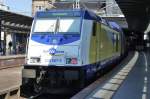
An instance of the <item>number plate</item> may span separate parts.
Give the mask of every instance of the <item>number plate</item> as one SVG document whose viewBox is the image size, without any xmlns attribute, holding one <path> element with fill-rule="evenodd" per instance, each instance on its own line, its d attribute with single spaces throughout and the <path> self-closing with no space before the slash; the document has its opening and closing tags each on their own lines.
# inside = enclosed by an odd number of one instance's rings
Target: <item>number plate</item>
<svg viewBox="0 0 150 99">
<path fill-rule="evenodd" d="M 64 64 L 64 57 L 62 56 L 53 56 L 49 61 L 49 63 L 55 65 L 60 64 Z"/>
</svg>

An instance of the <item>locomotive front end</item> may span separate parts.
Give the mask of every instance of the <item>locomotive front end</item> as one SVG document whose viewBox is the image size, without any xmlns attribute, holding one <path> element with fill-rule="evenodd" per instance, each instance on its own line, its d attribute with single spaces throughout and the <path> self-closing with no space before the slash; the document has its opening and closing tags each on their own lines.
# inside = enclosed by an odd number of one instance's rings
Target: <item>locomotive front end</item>
<svg viewBox="0 0 150 99">
<path fill-rule="evenodd" d="M 29 40 L 28 47 L 27 55 L 26 59 L 26 63 L 22 72 L 22 82 L 23 86 L 27 86 L 30 90 L 32 90 L 37 93 L 43 91 L 50 92 L 52 88 L 54 93 L 57 86 L 57 88 L 67 87 L 69 85 L 75 85 L 79 82 L 76 81 L 81 81 L 82 67 L 81 65 L 82 63 L 80 55 L 80 51 L 81 35 L 82 20 L 81 13 L 78 11 L 49 11 L 47 12 L 38 12 L 34 20 Z"/>
</svg>

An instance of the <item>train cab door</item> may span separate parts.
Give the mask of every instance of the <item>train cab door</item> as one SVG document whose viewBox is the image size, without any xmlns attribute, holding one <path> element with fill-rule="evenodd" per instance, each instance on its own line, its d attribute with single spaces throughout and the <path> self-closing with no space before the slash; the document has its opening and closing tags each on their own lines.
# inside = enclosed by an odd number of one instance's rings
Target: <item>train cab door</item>
<svg viewBox="0 0 150 99">
<path fill-rule="evenodd" d="M 94 64 L 98 65 L 100 64 L 96 64 L 100 62 L 100 31 L 101 33 L 100 23 L 96 22 L 93 22 L 93 26 L 91 39 L 90 50 L 90 63 L 96 63 Z"/>
<path fill-rule="evenodd" d="M 97 23 L 96 26 L 96 31 L 97 29 L 96 34 L 96 45 L 97 49 L 96 52 L 97 62 L 98 64 L 96 65 L 99 65 L 100 59 L 100 37 L 101 33 L 100 35 L 101 31 L 101 27 L 100 23 Z"/>
<path fill-rule="evenodd" d="M 97 29 L 96 22 L 93 22 L 92 33 L 91 34 L 90 45 L 90 49 L 89 53 L 90 51 L 89 56 L 89 60 L 90 58 L 89 62 L 90 60 L 90 64 L 92 64 L 96 63 L 97 59 L 97 42 L 96 38 L 97 34 Z"/>
</svg>

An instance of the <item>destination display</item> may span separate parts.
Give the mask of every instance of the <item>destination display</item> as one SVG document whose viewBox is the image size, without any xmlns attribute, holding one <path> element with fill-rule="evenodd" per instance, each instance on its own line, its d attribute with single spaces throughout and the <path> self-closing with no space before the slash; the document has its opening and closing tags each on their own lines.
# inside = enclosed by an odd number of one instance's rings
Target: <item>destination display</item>
<svg viewBox="0 0 150 99">
<path fill-rule="evenodd" d="M 74 11 L 76 12 L 67 11 L 69 12 L 60 12 L 62 11 L 58 12 L 52 11 L 49 11 L 45 12 L 38 12 L 36 16 L 38 17 L 36 18 L 43 18 L 56 17 L 80 17 L 81 15 L 82 14 L 78 11 L 79 12 Z"/>
</svg>

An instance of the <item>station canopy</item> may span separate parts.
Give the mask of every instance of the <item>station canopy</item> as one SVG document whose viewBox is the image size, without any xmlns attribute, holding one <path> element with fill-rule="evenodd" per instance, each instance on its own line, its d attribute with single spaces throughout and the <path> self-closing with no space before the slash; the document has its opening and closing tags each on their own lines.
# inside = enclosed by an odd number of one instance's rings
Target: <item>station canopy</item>
<svg viewBox="0 0 150 99">
<path fill-rule="evenodd" d="M 23 15 L 16 13 L 8 11 L 2 10 L 0 10 L 0 17 L 1 27 L 1 31 L 13 32 L 18 33 L 28 33 L 30 30 L 33 18 L 29 16 Z"/>
</svg>

